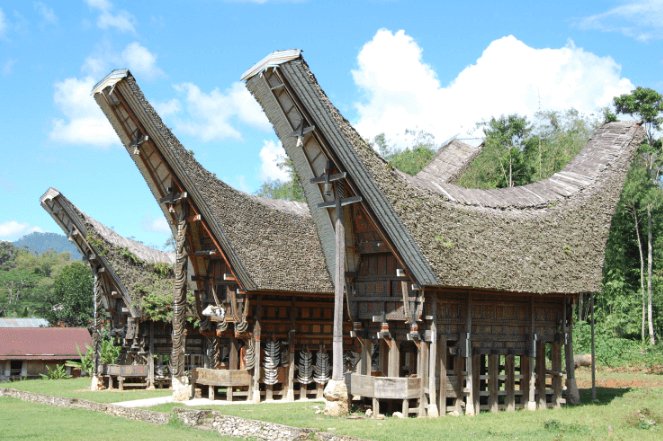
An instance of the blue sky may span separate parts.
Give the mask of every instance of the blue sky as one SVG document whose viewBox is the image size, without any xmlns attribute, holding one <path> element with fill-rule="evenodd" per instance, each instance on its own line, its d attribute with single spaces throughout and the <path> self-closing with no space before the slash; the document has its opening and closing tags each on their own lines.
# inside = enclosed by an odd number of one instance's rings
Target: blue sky
<svg viewBox="0 0 663 441">
<path fill-rule="evenodd" d="M 300 48 L 334 105 L 368 138 L 384 131 L 395 145 L 406 143 L 405 129 L 426 130 L 439 140 L 470 134 L 475 123 L 491 116 L 516 112 L 530 116 L 538 109 L 564 110 L 573 107 L 588 115 L 610 103 L 612 97 L 637 85 L 663 90 L 663 0 L 565 1 L 491 1 L 463 2 L 375 0 L 228 1 L 216 0 L 165 1 L 73 0 L 64 2 L 1 0 L 0 9 L 0 189 L 4 195 L 0 216 L 0 240 L 13 240 L 31 231 L 61 232 L 37 201 L 49 185 L 58 188 L 82 210 L 124 235 L 161 247 L 169 236 L 162 215 L 137 169 L 90 97 L 91 86 L 114 68 L 130 68 L 145 93 L 186 147 L 193 150 L 200 163 L 243 192 L 254 192 L 265 179 L 284 179 L 275 165 L 282 154 L 273 130 L 239 80 L 242 73 L 267 54 L 278 49 Z"/>
</svg>

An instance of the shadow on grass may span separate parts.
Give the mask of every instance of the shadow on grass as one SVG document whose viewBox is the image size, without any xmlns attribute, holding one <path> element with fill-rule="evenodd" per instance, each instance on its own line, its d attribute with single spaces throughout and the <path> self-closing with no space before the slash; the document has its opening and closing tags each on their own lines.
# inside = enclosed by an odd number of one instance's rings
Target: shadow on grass
<svg viewBox="0 0 663 441">
<path fill-rule="evenodd" d="M 576 406 L 593 405 L 609 405 L 615 398 L 619 398 L 632 391 L 633 389 L 629 387 L 622 388 L 596 387 L 596 401 L 592 401 L 592 392 L 591 388 L 579 389 L 581 402 Z"/>
</svg>

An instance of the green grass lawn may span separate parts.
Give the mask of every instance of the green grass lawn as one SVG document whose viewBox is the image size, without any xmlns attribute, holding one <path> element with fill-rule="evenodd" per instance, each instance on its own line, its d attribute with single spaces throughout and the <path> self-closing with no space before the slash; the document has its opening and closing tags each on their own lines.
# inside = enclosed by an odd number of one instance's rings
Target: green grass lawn
<svg viewBox="0 0 663 441">
<path fill-rule="evenodd" d="M 483 413 L 475 417 L 411 418 L 405 420 L 388 417 L 384 420 L 366 419 L 359 414 L 354 418 L 332 419 L 315 412 L 325 406 L 319 402 L 248 405 L 212 406 L 218 413 L 350 435 L 370 440 L 383 441 L 410 439 L 428 440 L 469 439 L 473 441 L 499 439 L 522 440 L 590 440 L 594 439 L 637 440 L 641 441 L 663 439 L 663 375 L 617 371 L 599 371 L 597 377 L 597 403 L 590 403 L 590 374 L 588 369 L 578 370 L 578 383 L 581 388 L 583 405 L 536 412 L 520 411 L 512 413 Z M 83 398 L 101 402 L 108 402 L 143 398 L 150 396 L 168 395 L 170 391 L 85 392 L 88 380 L 36 381 L 10 383 L 9 386 L 46 394 Z M 14 428 L 18 423 L 5 416 L 7 408 L 12 409 L 10 413 L 22 412 L 19 408 L 43 407 L 13 400 L 10 405 L 0 401 L 0 425 L 5 426 L 5 418 Z M 182 404 L 169 404 L 150 408 L 168 413 Z M 76 439 L 79 429 L 72 428 L 74 436 L 65 439 Z M 63 410 L 48 407 L 59 416 Z M 192 437 L 199 432 L 189 429 Z M 102 439 L 113 439 L 111 434 Z M 99 418 L 111 418 L 99 414 Z"/>
<path fill-rule="evenodd" d="M 430 440 L 470 439 L 474 441 L 506 439 L 515 440 L 598 440 L 608 438 L 618 440 L 659 440 L 663 438 L 663 375 L 607 371 L 598 373 L 597 403 L 591 403 L 590 378 L 589 370 L 578 371 L 578 380 L 581 387 L 583 405 L 535 412 L 524 411 L 492 413 L 482 413 L 476 417 L 410 418 L 405 420 L 388 417 L 384 420 L 366 419 L 334 419 L 315 413 L 316 409 L 324 408 L 324 404 L 319 402 L 248 405 L 216 406 L 212 408 L 222 414 L 275 422 L 293 426 L 306 427 L 378 441 L 385 441 L 409 439 Z M 171 411 L 178 404 L 155 406 L 152 410 Z"/>
<path fill-rule="evenodd" d="M 114 390 L 90 391 L 90 377 L 81 377 L 81 378 L 54 380 L 42 379 L 26 380 L 7 383 L 0 383 L 0 387 L 11 388 L 54 396 L 82 399 L 102 403 L 109 403 L 148 398 L 167 396 L 171 395 L 171 391 L 167 389 L 159 389 L 150 391 L 141 389 L 120 391 Z"/>
<path fill-rule="evenodd" d="M 160 425 L 128 420 L 86 410 L 61 408 L 27 402 L 7 397 L 0 397 L 0 438 L 4 441 L 27 440 L 67 441 L 92 440 L 98 441 L 131 439 L 144 441 L 193 440 L 229 440 L 233 438 L 224 438 L 215 432 L 209 432 L 182 427 L 175 424 Z"/>
</svg>

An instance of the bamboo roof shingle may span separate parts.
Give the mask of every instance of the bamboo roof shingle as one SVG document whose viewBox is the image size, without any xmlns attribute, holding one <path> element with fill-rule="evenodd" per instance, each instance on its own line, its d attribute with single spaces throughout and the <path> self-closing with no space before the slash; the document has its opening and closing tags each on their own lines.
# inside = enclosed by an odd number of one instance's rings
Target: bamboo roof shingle
<svg viewBox="0 0 663 441">
<path fill-rule="evenodd" d="M 138 167 L 157 200 L 162 199 L 171 179 L 175 178 L 200 212 L 214 238 L 220 245 L 242 289 L 249 291 L 269 291 L 315 293 L 329 293 L 333 290 L 330 277 L 322 257 L 321 246 L 309 212 L 304 204 L 290 201 L 277 201 L 251 195 L 235 190 L 204 168 L 182 145 L 147 100 L 129 71 L 114 71 L 94 87 L 93 95 L 108 118 Z M 153 157 L 161 158 L 152 171 L 147 168 L 145 161 L 151 161 Z M 132 152 L 136 147 L 136 133 L 142 134 L 140 152 Z M 162 207 L 172 229 L 174 222 L 162 203 Z M 140 154 L 151 158 L 138 158 Z"/>
<path fill-rule="evenodd" d="M 520 187 L 496 190 L 466 189 L 439 179 L 432 171 L 413 177 L 407 177 L 391 168 L 367 143 L 331 103 L 301 55 L 281 61 L 262 60 L 266 70 L 253 69 L 243 78 L 273 124 L 287 151 L 292 151 L 297 140 L 284 129 L 291 122 L 293 111 L 286 113 L 276 100 L 275 88 L 262 78 L 264 72 L 274 72 L 284 85 L 278 90 L 284 90 L 303 119 L 294 123 L 314 128 L 312 135 L 321 142 L 340 170 L 347 172 L 349 181 L 363 199 L 364 206 L 372 213 L 417 282 L 424 286 L 456 287 L 515 292 L 572 294 L 598 291 L 601 284 L 605 247 L 612 217 L 632 158 L 644 135 L 643 129 L 636 123 L 618 122 L 607 124 L 599 128 L 583 150 L 564 170 L 543 181 Z"/>
</svg>

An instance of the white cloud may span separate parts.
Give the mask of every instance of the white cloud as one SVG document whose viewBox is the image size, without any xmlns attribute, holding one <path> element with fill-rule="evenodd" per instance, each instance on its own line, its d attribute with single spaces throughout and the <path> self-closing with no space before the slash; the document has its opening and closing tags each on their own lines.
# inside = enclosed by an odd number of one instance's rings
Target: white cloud
<svg viewBox="0 0 663 441">
<path fill-rule="evenodd" d="M 272 181 L 286 182 L 290 180 L 289 172 L 278 166 L 286 159 L 286 154 L 281 144 L 270 140 L 262 142 L 264 143 L 259 153 L 261 163 L 260 172 L 260 179 L 265 182 Z"/>
<path fill-rule="evenodd" d="M 152 54 L 148 49 L 136 42 L 132 42 L 123 51 L 121 55 L 127 66 L 136 74 L 151 78 L 161 75 L 163 73 L 156 65 L 156 55 Z"/>
<path fill-rule="evenodd" d="M 235 82 L 227 90 L 223 92 L 216 88 L 207 94 L 193 83 L 183 83 L 175 86 L 175 90 L 184 95 L 186 117 L 176 120 L 175 125 L 178 132 L 195 136 L 205 141 L 228 139 L 242 139 L 242 135 L 234 125 L 241 122 L 262 130 L 268 131 L 270 126 L 268 121 L 258 104 L 241 82 Z"/>
<path fill-rule="evenodd" d="M 35 10 L 40 14 L 42 18 L 45 22 L 53 24 L 57 23 L 58 18 L 53 9 L 48 6 L 42 2 L 35 2 L 34 5 Z"/>
<path fill-rule="evenodd" d="M 151 79 L 163 75 L 163 71 L 156 65 L 157 56 L 141 45 L 137 42 L 132 42 L 125 47 L 120 54 L 105 45 L 97 49 L 94 55 L 87 57 L 83 64 L 82 70 L 88 75 L 98 77 L 106 74 L 110 69 L 120 67 L 127 67 L 135 74 L 141 78 L 146 78 Z"/>
<path fill-rule="evenodd" d="M 144 229 L 150 232 L 163 233 L 172 233 L 167 221 L 164 217 L 159 217 L 154 219 L 146 218 L 143 223 Z"/>
<path fill-rule="evenodd" d="M 587 29 L 594 29 L 607 32 L 618 32 L 640 41 L 646 41 L 663 38 L 663 0 L 630 0 L 622 4 L 607 11 L 584 18 L 579 22 L 580 27 Z"/>
<path fill-rule="evenodd" d="M 167 101 L 159 102 L 154 102 L 153 105 L 157 112 L 161 117 L 167 117 L 175 114 L 180 112 L 181 108 L 180 101 L 174 98 Z"/>
<path fill-rule="evenodd" d="M 95 83 L 92 77 L 87 77 L 82 79 L 74 78 L 68 78 L 55 84 L 54 102 L 65 117 L 53 120 L 53 127 L 49 135 L 52 140 L 68 144 L 87 144 L 98 147 L 107 147 L 119 143 L 118 138 L 112 127 L 95 102 L 91 95 L 91 91 Z"/>
<path fill-rule="evenodd" d="M 8 26 L 7 19 L 6 21 L 5 15 L 2 9 L 0 7 L 0 37 L 4 36 Z"/>
<path fill-rule="evenodd" d="M 114 13 L 113 10 L 113 5 L 107 0 L 87 0 L 87 4 L 92 8 L 100 12 L 100 14 L 97 19 L 97 26 L 101 29 L 106 29 L 113 28 L 121 32 L 126 32 L 135 33 L 135 18 L 131 14 L 124 10 L 120 10 Z"/>
<path fill-rule="evenodd" d="M 26 234 L 34 232 L 42 232 L 43 230 L 39 227 L 33 226 L 13 220 L 11 220 L 0 224 L 0 240 L 4 240 L 11 241 L 15 240 L 21 237 Z"/>
<path fill-rule="evenodd" d="M 458 134 L 474 132 L 476 123 L 497 116 L 514 113 L 531 116 L 538 110 L 563 110 L 574 108 L 582 113 L 591 113 L 609 104 L 614 96 L 632 90 L 633 84 L 627 79 L 621 77 L 619 65 L 610 57 L 600 57 L 575 46 L 571 43 L 559 49 L 541 49 L 531 48 L 513 36 L 507 36 L 491 42 L 474 64 L 467 67 L 447 86 L 442 86 L 433 68 L 422 60 L 422 50 L 414 39 L 401 30 L 395 33 L 382 28 L 361 50 L 358 56 L 358 68 L 352 72 L 355 83 L 364 94 L 364 99 L 356 104 L 358 119 L 356 126 L 362 135 L 369 138 L 384 132 L 391 142 L 401 146 L 406 142 L 404 134 L 407 129 L 427 131 L 434 135 L 439 142 Z"/>
</svg>

